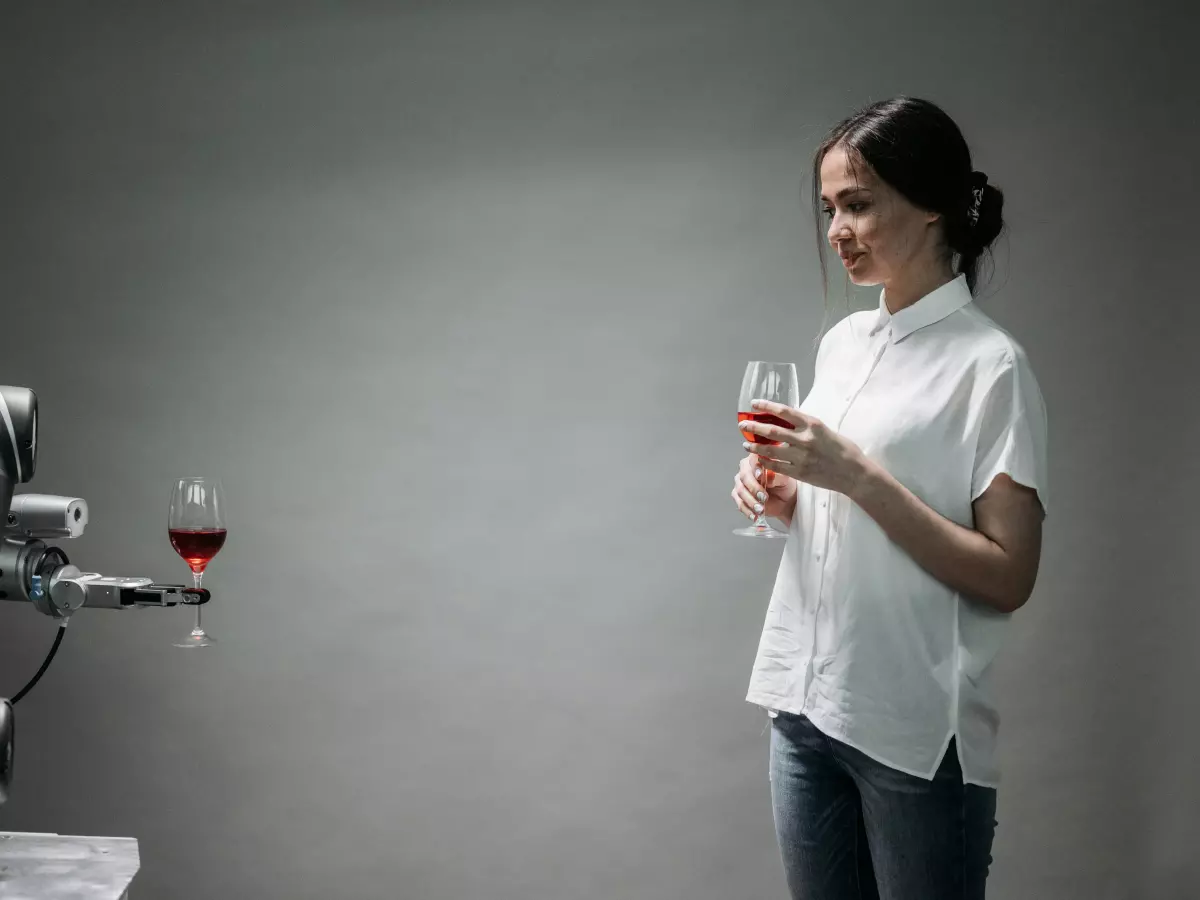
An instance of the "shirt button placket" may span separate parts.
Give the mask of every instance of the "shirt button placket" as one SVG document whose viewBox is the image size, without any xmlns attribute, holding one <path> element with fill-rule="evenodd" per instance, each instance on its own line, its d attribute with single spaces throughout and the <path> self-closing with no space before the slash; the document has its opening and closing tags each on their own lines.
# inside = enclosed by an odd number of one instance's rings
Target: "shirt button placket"
<svg viewBox="0 0 1200 900">
<path fill-rule="evenodd" d="M 818 548 L 813 556 L 818 565 L 816 600 L 813 613 L 812 638 L 805 666 L 804 677 L 805 691 L 803 705 L 805 710 L 810 709 L 809 700 L 813 688 L 812 675 L 817 646 L 818 625 L 824 597 L 825 568 L 828 562 L 829 528 L 828 491 L 824 491 L 818 505 L 819 511 L 815 518 L 816 530 L 813 546 Z M 840 431 L 854 400 L 866 385 L 882 357 L 890 341 L 885 339 L 873 356 L 865 373 L 855 389 L 845 395 L 843 406 L 837 418 L 835 430 Z"/>
</svg>

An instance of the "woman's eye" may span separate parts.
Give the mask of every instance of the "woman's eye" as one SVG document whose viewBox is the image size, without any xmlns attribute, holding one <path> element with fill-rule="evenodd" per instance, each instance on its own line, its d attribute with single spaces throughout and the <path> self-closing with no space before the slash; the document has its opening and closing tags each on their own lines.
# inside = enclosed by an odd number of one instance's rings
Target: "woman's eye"
<svg viewBox="0 0 1200 900">
<path fill-rule="evenodd" d="M 846 209 L 853 214 L 858 214 L 864 211 L 869 207 L 869 203 L 865 201 L 857 201 L 846 204 Z M 835 210 L 830 207 L 822 208 L 822 214 L 827 218 L 832 218 L 834 214 Z"/>
</svg>

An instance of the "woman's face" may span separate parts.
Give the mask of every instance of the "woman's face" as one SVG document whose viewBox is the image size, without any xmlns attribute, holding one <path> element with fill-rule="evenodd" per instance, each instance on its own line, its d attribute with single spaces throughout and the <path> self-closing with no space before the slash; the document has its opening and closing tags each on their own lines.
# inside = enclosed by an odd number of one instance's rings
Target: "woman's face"
<svg viewBox="0 0 1200 900">
<path fill-rule="evenodd" d="M 940 218 L 937 214 L 921 210 L 879 178 L 865 161 L 857 161 L 853 169 L 843 147 L 835 146 L 823 158 L 820 169 L 822 209 L 829 224 L 827 234 L 830 245 L 840 256 L 849 278 L 856 285 L 891 285 L 902 274 L 936 259 L 940 236 L 934 224 Z"/>
</svg>

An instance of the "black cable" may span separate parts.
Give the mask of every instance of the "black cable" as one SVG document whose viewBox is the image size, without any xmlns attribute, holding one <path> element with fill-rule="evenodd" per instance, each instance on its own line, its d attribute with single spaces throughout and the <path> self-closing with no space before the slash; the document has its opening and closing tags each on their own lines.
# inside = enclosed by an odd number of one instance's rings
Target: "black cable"
<svg viewBox="0 0 1200 900">
<path fill-rule="evenodd" d="M 30 681 L 9 701 L 15 706 L 36 684 L 48 668 L 58 649 L 66 629 L 67 622 L 65 620 L 59 627 L 56 637 L 46 658 L 37 672 Z"/>
</svg>

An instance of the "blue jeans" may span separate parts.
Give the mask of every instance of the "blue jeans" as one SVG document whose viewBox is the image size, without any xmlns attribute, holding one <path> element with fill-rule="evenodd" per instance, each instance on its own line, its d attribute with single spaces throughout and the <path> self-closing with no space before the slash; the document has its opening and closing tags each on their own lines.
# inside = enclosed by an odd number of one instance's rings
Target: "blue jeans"
<svg viewBox="0 0 1200 900">
<path fill-rule="evenodd" d="M 772 722 L 770 762 L 772 806 L 789 889 L 794 900 L 983 900 L 995 826 L 996 790 L 963 783 L 956 749 L 953 740 L 933 781 L 899 772 L 822 733 L 805 717 L 781 712 Z"/>
</svg>

